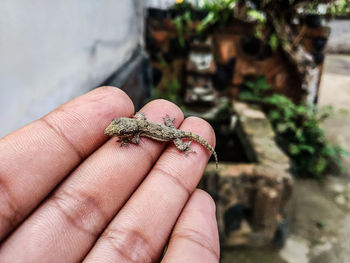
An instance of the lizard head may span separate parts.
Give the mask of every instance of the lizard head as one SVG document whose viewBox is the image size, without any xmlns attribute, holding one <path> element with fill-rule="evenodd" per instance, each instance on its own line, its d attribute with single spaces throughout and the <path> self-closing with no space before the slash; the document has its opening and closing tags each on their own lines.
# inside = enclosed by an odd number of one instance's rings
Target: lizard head
<svg viewBox="0 0 350 263">
<path fill-rule="evenodd" d="M 105 129 L 104 133 L 109 136 L 125 136 L 132 135 L 136 132 L 138 131 L 138 126 L 134 119 L 126 118 L 127 117 L 123 117 L 115 119 L 108 125 L 109 126 Z"/>
</svg>

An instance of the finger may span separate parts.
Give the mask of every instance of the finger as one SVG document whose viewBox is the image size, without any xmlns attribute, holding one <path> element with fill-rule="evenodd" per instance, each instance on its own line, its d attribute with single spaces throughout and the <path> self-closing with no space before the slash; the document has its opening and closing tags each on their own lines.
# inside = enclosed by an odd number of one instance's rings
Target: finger
<svg viewBox="0 0 350 263">
<path fill-rule="evenodd" d="M 86 262 L 124 262 L 128 261 L 137 262 L 152 262 L 158 260 L 161 252 L 180 213 L 190 195 L 197 185 L 202 175 L 210 155 L 206 149 L 197 143 L 192 143 L 193 147 L 197 153 L 186 156 L 183 152 L 178 151 L 173 144 L 168 146 L 157 162 L 148 176 L 118 214 L 109 225 L 86 258 Z M 200 135 L 213 145 L 215 140 L 214 132 L 208 123 L 198 118 L 192 117 L 186 119 L 179 128 L 185 130 L 190 130 Z"/>
<path fill-rule="evenodd" d="M 42 118 L 12 133 L 0 140 L 0 231 L 0 240 L 20 222 L 34 207 L 38 205 L 51 190 L 82 160 L 103 143 L 108 138 L 102 133 L 113 117 L 132 115 L 133 111 L 133 105 L 129 97 L 122 90 L 112 87 L 102 87 L 66 103 Z"/>
<path fill-rule="evenodd" d="M 76 262 L 81 260 L 86 254 L 108 223 L 130 196 L 147 174 L 162 151 L 166 144 L 143 137 L 139 145 L 130 144 L 129 147 L 119 147 L 115 137 L 111 139 L 81 164 L 60 186 L 47 201 L 8 238 L 0 250 L 0 254 L 5 256 L 0 262 L 8 260 L 7 256 L 16 255 L 17 262 L 39 262 L 43 261 L 52 262 Z M 161 123 L 165 111 L 176 118 L 175 126 L 179 126 L 183 119 L 182 111 L 174 104 L 163 100 L 157 100 L 146 105 L 142 110 L 150 121 Z"/>
<path fill-rule="evenodd" d="M 192 195 L 180 216 L 171 235 L 167 250 L 162 262 L 166 263 L 177 262 L 200 262 L 219 262 L 220 249 L 219 244 L 219 239 L 215 211 L 215 204 L 212 198 L 205 192 L 201 190 L 196 190 Z"/>
</svg>

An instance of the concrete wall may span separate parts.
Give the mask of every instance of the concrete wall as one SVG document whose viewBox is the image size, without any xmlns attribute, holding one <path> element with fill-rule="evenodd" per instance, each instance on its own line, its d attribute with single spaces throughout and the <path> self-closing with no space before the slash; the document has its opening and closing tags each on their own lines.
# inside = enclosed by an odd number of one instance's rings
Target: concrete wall
<svg viewBox="0 0 350 263">
<path fill-rule="evenodd" d="M 17 128 L 43 115 L 62 103 L 95 87 L 106 80 L 110 75 L 121 67 L 131 56 L 136 48 L 142 43 L 143 11 L 143 1 L 131 0 L 87 0 L 83 1 L 73 0 L 69 1 L 59 0 L 55 1 L 35 0 L 0 0 L 0 137 Z"/>
<path fill-rule="evenodd" d="M 146 4 L 147 7 L 151 7 L 165 9 L 169 8 L 169 7 L 175 3 L 175 0 L 145 0 Z"/>
<path fill-rule="evenodd" d="M 336 20 L 331 20 L 329 23 L 330 29 L 331 27 L 331 32 L 327 46 L 327 52 L 332 53 L 337 53 L 350 54 L 350 19 L 343 19 L 339 20 L 335 19 Z"/>
</svg>

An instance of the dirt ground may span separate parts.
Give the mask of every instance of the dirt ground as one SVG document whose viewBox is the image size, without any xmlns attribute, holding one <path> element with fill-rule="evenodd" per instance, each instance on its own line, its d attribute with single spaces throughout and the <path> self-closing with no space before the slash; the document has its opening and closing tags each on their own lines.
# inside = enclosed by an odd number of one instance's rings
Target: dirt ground
<svg viewBox="0 0 350 263">
<path fill-rule="evenodd" d="M 313 180 L 296 180 L 293 196 L 288 206 L 287 212 L 289 220 L 289 236 L 284 249 L 276 250 L 268 248 L 246 248 L 222 249 L 221 262 L 226 263 L 268 263 L 350 263 L 350 156 L 346 156 L 343 161 L 345 168 L 345 173 L 341 176 L 330 176 L 325 180 L 321 182 Z M 338 143 L 350 153 L 350 55 L 327 55 L 321 81 L 319 96 L 319 106 L 332 105 L 336 111 L 335 116 L 325 122 L 324 126 L 327 136 L 333 143 Z"/>
</svg>

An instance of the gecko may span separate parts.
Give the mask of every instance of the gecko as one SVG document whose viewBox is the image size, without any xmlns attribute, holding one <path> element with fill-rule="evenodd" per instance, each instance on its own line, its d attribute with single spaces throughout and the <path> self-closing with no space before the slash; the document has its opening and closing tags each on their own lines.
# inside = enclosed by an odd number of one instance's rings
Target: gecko
<svg viewBox="0 0 350 263">
<path fill-rule="evenodd" d="M 191 132 L 177 129 L 173 124 L 174 118 L 170 119 L 168 113 L 164 119 L 164 125 L 148 121 L 142 112 L 135 114 L 134 118 L 122 117 L 113 119 L 104 132 L 106 135 L 119 137 L 120 146 L 126 146 L 130 143 L 139 144 L 141 135 L 158 141 L 173 141 L 176 147 L 181 151 L 185 151 L 186 156 L 190 153 L 195 153 L 195 151 L 190 148 L 192 141 L 187 142 L 183 142 L 182 139 L 189 139 L 198 142 L 211 152 L 214 156 L 216 164 L 216 169 L 218 166 L 218 157 L 213 147 L 204 139 L 198 135 Z"/>
</svg>

